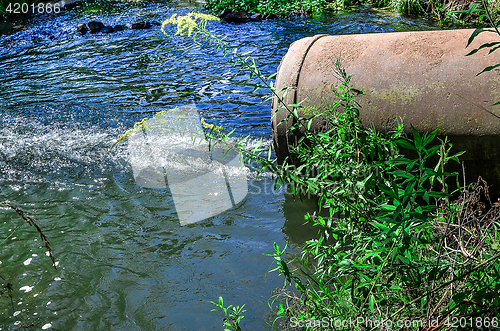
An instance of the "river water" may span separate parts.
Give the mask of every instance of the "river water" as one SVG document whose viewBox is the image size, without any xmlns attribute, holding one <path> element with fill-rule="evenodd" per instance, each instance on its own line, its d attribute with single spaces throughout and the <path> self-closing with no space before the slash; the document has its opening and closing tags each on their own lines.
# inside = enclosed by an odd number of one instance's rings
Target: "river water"
<svg viewBox="0 0 500 331">
<path fill-rule="evenodd" d="M 78 35 L 76 25 L 96 19 L 110 26 L 146 20 L 160 22 L 175 13 L 183 14 L 201 8 L 191 2 L 140 2 L 133 5 L 111 5 L 100 11 L 78 8 L 50 16 L 37 16 L 28 21 L 25 30 L 0 37 L 0 201 L 8 200 L 36 218 L 50 241 L 59 269 L 53 269 L 35 230 L 26 224 L 12 211 L 0 209 L 0 238 L 6 238 L 14 232 L 1 246 L 0 275 L 14 285 L 13 301 L 1 296 L 1 330 L 12 330 L 35 323 L 33 329 L 70 330 L 222 330 L 222 313 L 209 312 L 213 307 L 209 302 L 223 296 L 226 304 L 247 305 L 242 325 L 244 330 L 268 330 L 270 292 L 284 283 L 276 273 L 266 273 L 273 259 L 262 254 L 273 253 L 273 242 L 282 246 L 287 242 L 295 250 L 316 231 L 302 226 L 304 212 L 314 210 L 312 202 L 296 202 L 282 191 L 273 193 L 271 180 L 265 176 L 257 180 L 253 171 L 248 174 L 248 194 L 234 207 L 201 221 L 181 226 L 170 188 L 146 188 L 135 182 L 126 141 L 109 151 L 110 145 L 136 122 L 159 111 L 188 105 L 208 121 L 235 130 L 235 136 L 251 135 L 249 147 L 262 137 L 264 144 L 270 144 L 270 102 L 261 102 L 266 90 L 253 91 L 255 80 L 246 81 L 247 75 L 215 49 L 195 44 L 188 39 L 174 36 L 175 27 L 169 28 L 170 35 L 164 36 L 157 25 L 150 30 L 128 30 L 111 34 Z M 317 34 L 345 34 L 438 29 L 428 20 L 407 18 L 362 7 L 356 12 L 305 19 L 275 20 L 237 25 L 210 22 L 209 29 L 244 51 L 251 51 L 262 73 L 267 76 L 275 72 L 290 43 L 300 38 Z"/>
</svg>

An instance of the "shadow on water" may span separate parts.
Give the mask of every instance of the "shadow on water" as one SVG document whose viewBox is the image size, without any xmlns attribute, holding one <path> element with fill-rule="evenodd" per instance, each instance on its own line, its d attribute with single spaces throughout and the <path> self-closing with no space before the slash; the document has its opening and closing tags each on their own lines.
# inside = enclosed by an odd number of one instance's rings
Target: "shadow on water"
<svg viewBox="0 0 500 331">
<path fill-rule="evenodd" d="M 306 241 L 316 238 L 320 227 L 313 226 L 312 224 L 306 222 L 305 217 L 306 214 L 315 215 L 319 215 L 323 217 L 328 217 L 329 215 L 327 210 L 318 211 L 316 199 L 313 197 L 294 198 L 291 194 L 284 194 L 283 211 L 285 221 L 282 229 L 284 234 L 285 234 L 288 242 L 298 249 L 302 247 Z"/>
<path fill-rule="evenodd" d="M 0 199 L 10 201 L 35 217 L 50 240 L 59 268 L 53 271 L 33 230 L 23 227 L 4 243 L 0 256 L 1 274 L 14 284 L 14 313 L 8 303 L 1 307 L 0 324 L 4 330 L 35 323 L 57 330 L 218 330 L 222 323 L 222 316 L 210 312 L 210 301 L 222 295 L 228 304 L 247 305 L 243 328 L 247 330 L 268 330 L 263 318 L 268 312 L 267 302 L 271 291 L 284 284 L 277 274 L 266 274 L 272 260 L 262 254 L 272 253 L 274 241 L 282 247 L 287 240 L 297 249 L 318 230 L 303 225 L 305 212 L 314 210 L 314 202 L 309 200 L 299 203 L 282 192 L 271 193 L 271 183 L 248 176 L 248 195 L 233 208 L 196 223 L 181 227 L 170 188 L 142 188 L 135 181 L 125 141 L 109 152 L 110 145 L 136 122 L 159 111 L 192 104 L 207 122 L 234 129 L 237 136 L 252 134 L 248 147 L 254 146 L 260 138 L 270 145 L 270 103 L 260 102 L 268 91 L 252 92 L 256 83 L 217 51 L 174 36 L 174 26 L 165 37 L 157 27 L 147 30 L 128 30 L 111 34 L 77 35 L 76 25 L 93 20 L 103 21 L 106 25 L 127 24 L 142 20 L 161 21 L 176 13 L 183 14 L 201 7 L 183 0 L 178 2 L 141 2 L 131 6 L 116 7 L 104 12 L 92 11 L 77 7 L 60 15 L 36 16 L 27 23 L 24 30 L 0 36 Z M 215 23 L 208 26 L 214 33 L 225 36 L 242 51 L 252 51 L 261 72 L 267 76 L 273 74 L 291 42 L 318 33 L 338 34 L 436 29 L 432 22 L 422 19 L 414 20 L 364 8 L 359 11 L 310 19 L 276 20 L 238 25 Z M 2 210 L 0 238 L 5 238 L 20 225 L 17 215 Z"/>
</svg>

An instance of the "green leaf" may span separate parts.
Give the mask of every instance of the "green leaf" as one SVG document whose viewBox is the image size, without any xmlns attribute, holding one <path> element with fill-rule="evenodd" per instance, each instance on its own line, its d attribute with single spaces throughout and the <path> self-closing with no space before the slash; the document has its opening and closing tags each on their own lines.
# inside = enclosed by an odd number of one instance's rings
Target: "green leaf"
<svg viewBox="0 0 500 331">
<path fill-rule="evenodd" d="M 410 162 L 414 162 L 412 160 L 405 158 L 397 158 L 390 160 L 387 162 L 393 165 L 406 165 L 412 163 Z"/>
<path fill-rule="evenodd" d="M 493 48 L 489 50 L 488 55 L 500 48 L 500 46 L 495 46 L 497 47 L 493 47 Z"/>
<path fill-rule="evenodd" d="M 380 223 L 374 222 L 369 223 L 376 228 L 380 229 L 382 232 L 386 233 L 391 230 L 390 229 L 390 228 Z"/>
<path fill-rule="evenodd" d="M 407 257 L 400 255 L 398 255 L 397 258 L 400 261 L 404 264 L 406 265 L 410 265 L 410 261 Z"/>
<path fill-rule="evenodd" d="M 438 145 L 435 145 L 428 149 L 425 153 L 424 159 L 426 159 L 432 156 L 437 154 L 437 152 L 440 148 L 442 146 Z"/>
<path fill-rule="evenodd" d="M 495 64 L 497 65 L 489 66 L 484 69 L 479 73 L 475 76 L 477 76 L 485 72 L 488 72 L 497 68 L 500 67 L 500 64 Z"/>
<path fill-rule="evenodd" d="M 482 45 L 478 48 L 473 50 L 467 54 L 465 55 L 467 56 L 472 55 L 476 53 L 480 50 L 484 48 L 489 48 L 500 44 L 500 42 L 492 42 L 490 43 L 486 43 Z"/>
<path fill-rule="evenodd" d="M 423 147 L 427 146 L 428 144 L 434 140 L 437 134 L 440 129 L 439 128 L 433 131 L 429 134 L 425 138 L 423 142 Z"/>
<path fill-rule="evenodd" d="M 377 185 L 379 189 L 385 193 L 389 198 L 396 198 L 397 196 L 398 195 L 394 193 L 391 188 L 382 183 L 380 183 Z"/>
<path fill-rule="evenodd" d="M 275 313 L 278 315 L 279 315 L 283 314 L 285 310 L 285 306 L 284 305 L 280 303 L 279 306 L 279 308 L 277 312 Z"/>
<path fill-rule="evenodd" d="M 430 212 L 434 211 L 439 208 L 438 207 L 434 205 L 426 205 L 421 207 L 423 212 Z"/>
<path fill-rule="evenodd" d="M 490 30 L 484 29 L 488 26 L 486 25 L 482 25 L 476 29 L 471 35 L 468 40 L 468 42 L 466 46 L 466 48 L 472 43 L 476 36 L 483 32 L 488 31 L 492 31 Z M 468 10 L 472 13 L 481 2 L 480 1 L 472 4 L 470 10 Z M 474 5 L 474 9 L 473 7 Z"/>
<path fill-rule="evenodd" d="M 414 145 L 409 142 L 405 139 L 398 139 L 394 141 L 396 142 L 395 143 L 400 146 L 404 148 L 410 149 L 413 150 L 417 150 Z"/>
<path fill-rule="evenodd" d="M 412 174 L 407 171 L 401 170 L 395 170 L 390 172 L 390 174 L 392 174 L 398 177 L 404 178 L 408 178 L 411 179 L 415 178 L 415 175 Z"/>
<path fill-rule="evenodd" d="M 357 95 L 363 95 L 364 93 L 363 91 L 358 89 L 352 88 L 349 90 Z"/>
<path fill-rule="evenodd" d="M 271 75 L 267 77 L 267 81 L 268 80 L 274 79 L 277 75 L 277 73 L 275 73 L 271 74 Z M 272 86 L 273 82 L 272 83 L 271 81 L 270 86 Z"/>
<path fill-rule="evenodd" d="M 422 140 L 420 135 L 416 129 L 416 128 L 412 126 L 412 132 L 414 140 L 414 143 L 416 150 L 420 150 L 423 146 L 422 144 Z"/>
<path fill-rule="evenodd" d="M 425 191 L 422 197 L 426 203 L 429 203 L 429 196 L 428 191 Z"/>
</svg>

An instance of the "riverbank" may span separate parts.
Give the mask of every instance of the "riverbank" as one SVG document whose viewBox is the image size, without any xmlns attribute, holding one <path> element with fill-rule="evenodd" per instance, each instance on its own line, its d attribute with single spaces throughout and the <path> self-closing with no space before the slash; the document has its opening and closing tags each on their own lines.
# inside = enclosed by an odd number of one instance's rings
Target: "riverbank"
<svg viewBox="0 0 500 331">
<path fill-rule="evenodd" d="M 455 11 L 468 9 L 474 0 L 466 0 L 458 2 L 452 2 L 448 0 L 441 0 L 433 2 L 422 0 L 409 1 L 397 0 L 291 0 L 282 1 L 225 0 L 207 0 L 202 6 L 215 15 L 220 17 L 229 11 L 233 11 L 228 22 L 233 23 L 241 23 L 279 17 L 291 19 L 309 17 L 318 17 L 325 13 L 333 13 L 349 11 L 361 6 L 370 6 L 376 9 L 383 9 L 411 17 L 416 16 L 429 18 L 435 20 L 444 26 L 457 25 L 461 27 L 472 27 L 479 23 L 477 15 L 469 15 L 450 13 Z M 28 0 L 18 0 L 12 1 L 0 0 L 0 34 L 6 34 L 16 30 L 22 29 L 26 20 L 35 15 L 48 13 L 47 9 L 65 10 L 79 5 L 91 3 L 99 7 L 99 1 L 71 0 L 48 1 Z M 127 2 L 129 0 L 117 1 L 113 3 Z M 109 7 L 109 2 L 101 2 Z M 493 11 L 497 9 L 493 3 Z M 235 20 L 231 18 L 237 16 Z"/>
<path fill-rule="evenodd" d="M 477 15 L 469 15 L 453 13 L 456 11 L 467 10 L 474 1 L 472 0 L 467 0 L 459 2 L 452 2 L 448 0 L 441 0 L 433 2 L 422 0 L 409 1 L 399 0 L 341 0 L 337 1 L 329 0 L 289 0 L 277 2 L 273 1 L 235 0 L 207 0 L 205 7 L 215 15 L 219 15 L 226 10 L 245 13 L 249 17 L 253 15 L 260 15 L 263 17 L 270 15 L 280 17 L 291 18 L 313 16 L 327 12 L 339 12 L 348 11 L 361 6 L 371 6 L 374 8 L 387 9 L 393 12 L 408 16 L 417 16 L 430 18 L 437 21 L 443 25 L 448 25 L 459 24 L 462 26 L 473 26 L 479 23 Z"/>
</svg>

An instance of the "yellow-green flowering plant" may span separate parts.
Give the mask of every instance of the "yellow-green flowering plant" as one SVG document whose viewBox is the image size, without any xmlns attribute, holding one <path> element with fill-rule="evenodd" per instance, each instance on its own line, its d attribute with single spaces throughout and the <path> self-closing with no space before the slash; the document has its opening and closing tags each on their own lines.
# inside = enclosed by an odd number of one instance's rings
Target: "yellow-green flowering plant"
<svg viewBox="0 0 500 331">
<path fill-rule="evenodd" d="M 218 17 L 211 15 L 202 13 L 192 12 L 186 15 L 180 16 L 174 14 L 168 19 L 164 21 L 161 27 L 162 33 L 167 34 L 164 28 L 168 25 L 177 25 L 177 32 L 174 34 L 183 36 L 186 35 L 189 37 L 193 36 L 194 41 L 199 44 L 196 40 L 196 36 L 201 32 L 206 31 L 206 26 L 209 21 L 221 21 Z"/>
</svg>

